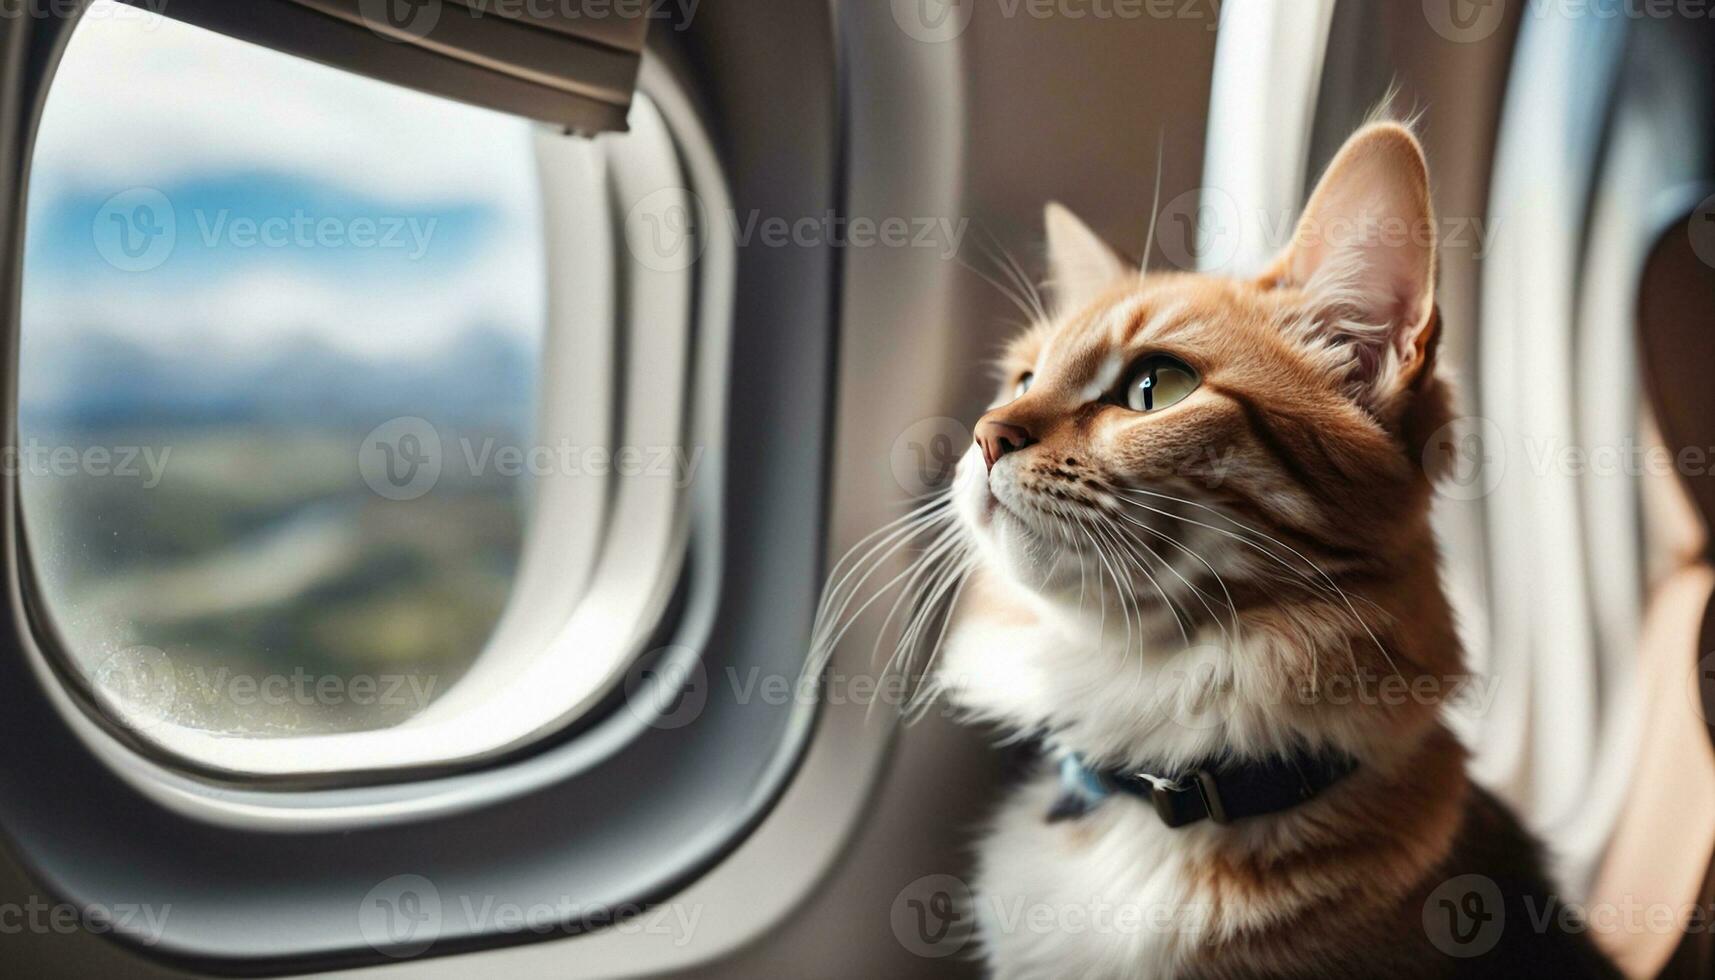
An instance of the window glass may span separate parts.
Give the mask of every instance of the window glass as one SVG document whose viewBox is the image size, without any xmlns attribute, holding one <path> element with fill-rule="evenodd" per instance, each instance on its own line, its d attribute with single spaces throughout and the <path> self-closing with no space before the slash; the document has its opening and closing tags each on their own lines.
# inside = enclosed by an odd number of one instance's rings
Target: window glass
<svg viewBox="0 0 1715 980">
<path fill-rule="evenodd" d="M 543 238 L 530 123 L 359 77 L 100 0 L 77 29 L 50 93 L 30 175 L 20 362 L 21 417 L 16 470 L 39 605 L 55 642 L 105 697 L 148 700 L 161 719 L 218 733 L 262 737 L 376 729 L 402 723 L 446 691 L 478 656 L 507 602 L 527 522 L 526 484 L 495 465 L 496 451 L 533 439 L 545 300 Z"/>
</svg>

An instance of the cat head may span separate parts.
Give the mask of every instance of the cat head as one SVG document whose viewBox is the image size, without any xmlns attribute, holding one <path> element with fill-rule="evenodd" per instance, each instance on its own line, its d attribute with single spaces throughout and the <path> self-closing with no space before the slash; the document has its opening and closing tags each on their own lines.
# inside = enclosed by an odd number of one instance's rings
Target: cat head
<svg viewBox="0 0 1715 980">
<path fill-rule="evenodd" d="M 1262 589 L 1282 576 L 1324 575 L 1390 559 L 1390 542 L 1421 539 L 1430 498 L 1423 443 L 1449 419 L 1448 390 L 1434 368 L 1437 336 L 1435 220 L 1423 151 L 1408 127 L 1378 122 L 1358 131 L 1337 155 L 1310 199 L 1290 242 L 1261 277 L 1237 279 L 1185 273 L 1143 275 L 1063 207 L 1048 207 L 1047 228 L 1054 310 L 1005 349 L 999 399 L 977 424 L 953 487 L 955 509 L 983 561 L 1052 604 L 1083 606 L 1098 589 L 1129 597 L 1137 611 L 1195 617 L 1218 582 L 1223 589 Z"/>
</svg>

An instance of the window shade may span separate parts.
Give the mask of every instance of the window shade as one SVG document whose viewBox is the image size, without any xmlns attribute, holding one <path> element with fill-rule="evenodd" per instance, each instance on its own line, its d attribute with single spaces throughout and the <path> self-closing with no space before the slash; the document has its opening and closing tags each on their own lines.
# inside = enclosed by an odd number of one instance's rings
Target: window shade
<svg viewBox="0 0 1715 980">
<path fill-rule="evenodd" d="M 552 123 L 585 134 L 624 130 L 648 27 L 647 5 L 601 0 L 556 0 L 553 4 L 523 0 L 241 0 L 122 0 L 184 22 L 349 71 L 493 109 Z"/>
</svg>

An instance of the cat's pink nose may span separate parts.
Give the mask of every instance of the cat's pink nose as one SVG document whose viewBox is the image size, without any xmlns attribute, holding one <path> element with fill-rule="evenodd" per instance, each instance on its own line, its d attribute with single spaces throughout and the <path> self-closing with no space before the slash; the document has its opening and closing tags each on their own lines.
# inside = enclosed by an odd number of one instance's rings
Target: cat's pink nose
<svg viewBox="0 0 1715 980">
<path fill-rule="evenodd" d="M 985 417 L 979 421 L 975 429 L 975 440 L 982 450 L 987 468 L 991 470 L 998 460 L 1008 453 L 1015 452 L 1037 442 L 1026 428 L 1011 422 L 996 420 Z"/>
</svg>

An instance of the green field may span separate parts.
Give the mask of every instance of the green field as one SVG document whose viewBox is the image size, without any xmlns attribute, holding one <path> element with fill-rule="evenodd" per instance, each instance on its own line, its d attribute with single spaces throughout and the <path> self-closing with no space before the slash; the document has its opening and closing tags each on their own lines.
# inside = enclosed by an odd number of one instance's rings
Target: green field
<svg viewBox="0 0 1715 980">
<path fill-rule="evenodd" d="M 357 451 L 367 430 L 220 428 L 203 425 L 29 433 L 44 444 L 73 447 L 149 448 L 153 457 L 138 453 L 137 475 L 60 474 L 24 463 L 20 477 L 29 550 L 54 627 L 76 663 L 91 671 L 116 652 L 141 644 L 165 651 L 176 673 L 175 721 L 211 731 L 263 737 L 390 727 L 421 710 L 425 697 L 447 691 L 479 653 L 507 600 L 521 545 L 525 507 L 521 482 L 493 474 L 474 478 L 450 465 L 432 493 L 414 501 L 392 501 L 374 494 L 359 476 Z M 150 486 L 149 458 L 158 463 L 159 485 Z"/>
</svg>

